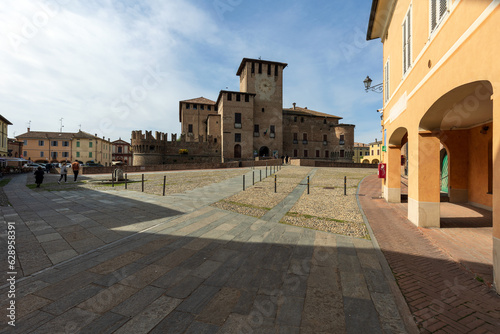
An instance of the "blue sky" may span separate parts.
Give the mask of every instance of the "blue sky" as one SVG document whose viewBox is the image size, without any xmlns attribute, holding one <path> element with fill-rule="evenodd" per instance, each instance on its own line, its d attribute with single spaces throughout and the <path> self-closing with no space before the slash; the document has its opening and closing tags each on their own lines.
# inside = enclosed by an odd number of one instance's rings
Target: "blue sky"
<svg viewBox="0 0 500 334">
<path fill-rule="evenodd" d="M 115 140 L 119 138 L 130 140 L 131 130 L 149 130 L 173 133 L 179 133 L 178 101 L 202 96 L 215 100 L 221 89 L 239 90 L 239 82 L 236 72 L 242 58 L 258 58 L 289 63 L 284 73 L 284 107 L 291 107 L 294 101 L 299 106 L 343 117 L 342 123 L 356 124 L 355 141 L 368 143 L 381 138 L 379 114 L 375 111 L 382 107 L 382 94 L 364 92 L 362 81 L 368 74 L 376 84 L 382 81 L 382 45 L 379 40 L 365 42 L 371 0 L 342 1 L 294 0 L 263 1 L 257 0 L 169 0 L 165 1 L 91 0 L 87 1 L 65 0 L 6 0 L 0 13 L 1 50 L 0 57 L 0 113 L 14 124 L 9 127 L 9 137 L 26 132 L 29 120 L 33 131 L 59 131 L 62 117 L 63 131 L 71 132 L 80 130 Z"/>
</svg>

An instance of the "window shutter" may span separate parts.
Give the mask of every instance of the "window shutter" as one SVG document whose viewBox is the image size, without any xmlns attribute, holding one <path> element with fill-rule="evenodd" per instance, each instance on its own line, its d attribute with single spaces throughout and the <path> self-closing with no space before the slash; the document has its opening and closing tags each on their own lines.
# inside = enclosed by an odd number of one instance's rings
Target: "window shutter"
<svg viewBox="0 0 500 334">
<path fill-rule="evenodd" d="M 439 19 L 441 19 L 444 15 L 446 13 L 447 7 L 447 0 L 439 0 Z"/>
<path fill-rule="evenodd" d="M 410 67 L 412 62 L 411 57 L 411 6 L 409 12 L 408 10 L 407 19 L 407 64 L 408 68 Z"/>
<path fill-rule="evenodd" d="M 407 41 L 406 36 L 406 22 L 404 22 L 403 27 L 403 73 L 406 73 L 407 67 L 406 61 L 407 61 L 406 53 L 407 45 L 406 46 Z"/>
<path fill-rule="evenodd" d="M 431 0 L 431 14 L 430 12 L 431 18 L 431 31 L 434 30 L 437 24 L 437 20 L 436 5 L 436 1 L 438 0 Z"/>
</svg>

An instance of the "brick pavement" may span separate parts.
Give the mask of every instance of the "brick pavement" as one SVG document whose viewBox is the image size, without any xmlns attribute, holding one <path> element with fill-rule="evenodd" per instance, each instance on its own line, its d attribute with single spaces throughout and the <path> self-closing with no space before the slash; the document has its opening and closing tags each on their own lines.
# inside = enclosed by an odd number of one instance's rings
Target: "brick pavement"
<svg viewBox="0 0 500 334">
<path fill-rule="evenodd" d="M 235 187 L 213 186 L 211 191 L 200 192 L 198 201 L 185 194 L 171 199 L 133 192 L 89 192 L 90 196 L 84 196 L 78 201 L 90 210 L 88 219 L 98 221 L 102 215 L 120 212 L 113 204 L 124 200 L 131 205 L 148 204 L 147 210 L 140 213 L 140 219 L 128 229 L 127 224 L 106 223 L 109 217 L 100 221 L 101 233 L 120 231 L 127 237 L 112 241 L 75 257 L 59 262 L 26 276 L 16 285 L 16 328 L 6 327 L 6 317 L 0 318 L 0 332 L 34 333 L 300 333 L 405 333 L 412 329 L 405 328 L 394 294 L 372 241 L 280 224 L 275 217 L 268 221 L 207 206 L 211 200 L 230 195 Z M 36 195 L 14 193 L 13 212 L 1 213 L 28 226 L 21 234 L 35 234 L 28 222 L 34 211 L 23 199 L 30 200 Z M 32 244 L 58 243 L 57 232 L 65 240 L 71 239 L 60 230 L 63 225 L 39 228 L 54 229 L 53 236 L 40 239 L 30 238 Z M 49 206 L 50 202 L 57 202 L 64 197 L 40 192 L 40 200 L 47 205 L 47 218 L 61 206 Z M 161 219 L 145 215 L 160 210 L 180 210 L 184 205 L 191 210 Z M 0 308 L 6 310 L 6 299 L 1 299 Z M 8 287 L 2 286 L 0 294 L 5 297 Z M 240 184 L 240 177 L 226 183 Z M 41 219 L 48 224 L 54 219 Z M 27 240 L 21 238 L 21 248 Z"/>
<path fill-rule="evenodd" d="M 380 247 L 388 262 L 421 333 L 500 333 L 500 297 L 486 285 L 475 279 L 474 275 L 451 257 L 436 244 L 437 239 L 428 238 L 429 230 L 419 229 L 407 219 L 404 204 L 390 204 L 381 199 L 381 185 L 376 176 L 369 176 L 360 184 L 359 200 Z"/>
</svg>

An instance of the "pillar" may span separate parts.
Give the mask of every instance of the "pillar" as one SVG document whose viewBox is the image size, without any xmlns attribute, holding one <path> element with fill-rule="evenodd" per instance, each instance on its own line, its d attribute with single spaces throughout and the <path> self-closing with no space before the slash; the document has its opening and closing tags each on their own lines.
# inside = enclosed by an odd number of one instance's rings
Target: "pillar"
<svg viewBox="0 0 500 334">
<path fill-rule="evenodd" d="M 387 163 L 386 180 L 384 183 L 383 192 L 384 190 L 384 197 L 388 202 L 397 203 L 401 203 L 401 168 L 400 170 L 401 162 L 401 147 L 399 146 L 390 145 L 387 150 L 387 157 L 386 161 Z"/>
<path fill-rule="evenodd" d="M 500 172 L 499 174 L 500 166 L 500 100 L 497 101 L 492 97 L 500 95 L 497 93 L 491 96 L 492 101 L 493 115 L 493 137 L 492 141 L 493 177 L 493 195 L 492 193 L 493 222 L 493 276 L 494 284 L 498 293 L 500 294 Z M 500 89 L 500 85 L 494 86 L 494 93 Z"/>
<path fill-rule="evenodd" d="M 416 182 L 412 184 L 417 188 L 409 192 L 408 201 L 408 216 L 409 220 L 419 227 L 440 227 L 440 139 L 431 133 L 418 133 L 417 138 L 416 153 L 410 161 L 411 165 L 409 169 L 414 171 L 410 177 L 414 177 Z"/>
</svg>

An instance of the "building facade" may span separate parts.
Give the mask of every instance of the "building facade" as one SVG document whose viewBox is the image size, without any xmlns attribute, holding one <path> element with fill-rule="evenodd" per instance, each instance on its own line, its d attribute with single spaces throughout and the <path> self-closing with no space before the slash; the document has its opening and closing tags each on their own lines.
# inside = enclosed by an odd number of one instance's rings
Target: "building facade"
<svg viewBox="0 0 500 334">
<path fill-rule="evenodd" d="M 408 219 L 420 227 L 440 227 L 440 199 L 442 191 L 447 193 L 450 202 L 467 203 L 493 211 L 493 262 L 495 286 L 500 287 L 500 183 L 500 130 L 500 104 L 495 100 L 500 90 L 500 61 L 497 56 L 500 51 L 500 43 L 493 42 L 493 36 L 500 34 L 500 1 L 480 1 L 437 0 L 421 1 L 402 0 L 397 1 L 383 1 L 373 0 L 367 35 L 368 40 L 380 38 L 383 45 L 384 92 L 383 97 L 383 116 L 384 144 L 388 150 L 383 155 L 383 162 L 387 164 L 387 177 L 383 182 L 383 195 L 388 202 L 401 202 L 400 180 L 402 147 L 407 143 L 408 203 Z M 442 178 L 446 174 L 446 185 Z"/>
<path fill-rule="evenodd" d="M 354 143 L 354 151 L 353 162 L 358 163 L 371 163 L 371 161 L 363 157 L 368 156 L 370 155 L 370 145 L 369 145 L 362 143 Z"/>
<path fill-rule="evenodd" d="M 12 123 L 2 116 L 0 114 L 0 156 L 7 156 L 8 154 L 8 125 L 12 125 Z"/>
<path fill-rule="evenodd" d="M 55 163 L 78 160 L 84 162 L 93 162 L 100 163 L 105 166 L 111 166 L 111 144 L 110 139 L 106 140 L 82 131 L 74 133 L 66 132 L 56 132 L 30 131 L 30 128 L 27 132 L 16 137 L 16 140 L 23 142 L 23 158 L 36 162 L 49 163 Z"/>
<path fill-rule="evenodd" d="M 124 164 L 127 165 L 132 165 L 133 161 L 133 158 L 131 148 L 131 144 L 125 141 L 120 138 L 120 139 L 112 142 L 112 162 L 115 163 L 119 162 Z"/>
<path fill-rule="evenodd" d="M 287 67 L 286 63 L 256 59 L 244 58 L 236 73 L 240 81 L 240 91 L 221 90 L 215 101 L 203 97 L 179 101 L 179 119 L 182 131 L 180 139 L 185 147 L 189 143 L 203 144 L 212 151 L 204 150 L 203 154 L 209 156 L 219 156 L 221 161 L 240 160 L 249 160 L 259 157 L 264 158 L 286 156 L 300 158 L 327 159 L 352 162 L 354 139 L 354 124 L 339 124 L 340 117 L 299 107 L 294 104 L 293 108 L 283 108 L 283 70 Z M 144 137 L 141 132 L 133 131 L 132 142 L 134 154 L 134 163 L 141 161 L 162 161 L 161 157 L 174 152 L 179 144 L 166 141 L 164 135 L 160 134 L 160 140 L 147 144 L 143 141 L 156 140 L 152 135 Z M 197 151 L 193 146 L 190 151 Z M 148 159 L 144 154 L 150 154 Z"/>
</svg>

